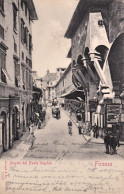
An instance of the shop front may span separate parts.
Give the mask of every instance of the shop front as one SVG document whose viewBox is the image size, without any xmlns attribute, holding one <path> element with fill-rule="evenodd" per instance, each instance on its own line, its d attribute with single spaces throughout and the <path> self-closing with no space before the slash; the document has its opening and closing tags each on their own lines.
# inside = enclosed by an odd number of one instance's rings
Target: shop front
<svg viewBox="0 0 124 194">
<path fill-rule="evenodd" d="M 12 113 L 12 141 L 19 139 L 20 135 L 19 133 L 20 125 L 20 114 L 17 107 L 14 107 Z"/>
</svg>

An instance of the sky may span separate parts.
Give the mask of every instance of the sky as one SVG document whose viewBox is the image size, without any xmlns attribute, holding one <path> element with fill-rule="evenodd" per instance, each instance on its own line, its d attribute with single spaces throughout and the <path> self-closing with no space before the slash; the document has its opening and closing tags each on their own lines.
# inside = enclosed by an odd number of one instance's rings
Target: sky
<svg viewBox="0 0 124 194">
<path fill-rule="evenodd" d="M 63 67 L 67 68 L 72 59 L 67 59 L 67 55 L 69 50 L 71 46 L 71 40 L 66 38 L 64 38 L 65 33 L 68 27 L 79 0 L 33 0 L 36 10 L 38 16 L 38 20 L 34 21 L 32 25 L 33 48 L 32 58 L 33 62 L 33 70 L 37 71 L 39 77 L 41 77 L 45 75 L 47 70 L 51 72 L 56 72 L 56 68 L 59 67 Z"/>
</svg>

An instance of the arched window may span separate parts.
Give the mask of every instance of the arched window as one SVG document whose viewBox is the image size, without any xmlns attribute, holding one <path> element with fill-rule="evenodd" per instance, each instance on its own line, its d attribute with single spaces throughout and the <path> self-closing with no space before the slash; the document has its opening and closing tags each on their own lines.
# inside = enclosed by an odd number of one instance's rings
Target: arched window
<svg viewBox="0 0 124 194">
<path fill-rule="evenodd" d="M 107 47 L 103 45 L 98 45 L 100 46 L 97 46 L 95 50 L 96 50 L 97 53 L 98 51 L 98 57 L 100 58 L 99 62 L 102 69 L 107 55 L 108 49 Z M 96 53 L 96 55 L 97 55 L 97 54 Z"/>
</svg>

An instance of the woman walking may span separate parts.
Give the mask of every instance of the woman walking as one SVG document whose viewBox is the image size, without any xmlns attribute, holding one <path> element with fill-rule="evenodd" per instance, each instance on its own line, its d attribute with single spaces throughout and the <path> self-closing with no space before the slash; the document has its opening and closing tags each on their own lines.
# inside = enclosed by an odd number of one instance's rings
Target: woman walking
<svg viewBox="0 0 124 194">
<path fill-rule="evenodd" d="M 32 149 L 34 144 L 34 140 L 36 139 L 34 135 L 34 132 L 32 132 L 30 136 L 30 141 L 31 145 L 30 149 Z"/>
</svg>

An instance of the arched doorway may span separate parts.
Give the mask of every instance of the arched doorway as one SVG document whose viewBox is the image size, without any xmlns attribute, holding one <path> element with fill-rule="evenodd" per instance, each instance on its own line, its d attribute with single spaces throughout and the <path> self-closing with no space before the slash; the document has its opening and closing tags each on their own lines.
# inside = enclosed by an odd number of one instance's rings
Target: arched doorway
<svg viewBox="0 0 124 194">
<path fill-rule="evenodd" d="M 23 131 L 25 131 L 25 103 L 23 101 L 22 106 L 22 121 Z"/>
<path fill-rule="evenodd" d="M 111 76 L 113 84 L 113 90 L 115 91 L 115 95 L 119 97 L 121 92 L 122 92 L 122 84 L 124 84 L 124 33 L 123 33 L 117 37 L 112 46 L 109 53 L 108 60 L 109 65 L 110 69 Z"/>
<path fill-rule="evenodd" d="M 121 111 L 120 118 L 119 120 L 121 125 L 120 130 L 120 139 L 123 140 L 124 140 L 124 124 L 123 119 L 124 111 L 123 102 L 124 104 L 124 99 L 122 99 L 122 102 L 120 100 L 120 96 L 123 92 L 124 88 L 123 89 L 124 83 L 124 33 L 121 33 L 116 39 L 112 45 L 111 49 L 110 50 L 108 58 L 108 62 L 110 69 L 111 77 L 112 79 L 113 89 L 115 93 L 115 98 L 117 101 L 122 103 Z"/>
<path fill-rule="evenodd" d="M 2 111 L 1 115 L 3 119 L 2 126 L 2 141 L 3 151 L 7 150 L 6 149 L 7 143 L 7 117 L 6 112 Z"/>
<path fill-rule="evenodd" d="M 13 139 L 12 137 L 13 141 L 18 139 L 18 131 L 20 123 L 19 118 L 19 113 L 17 107 L 15 107 L 13 108 L 12 117 L 12 133 Z"/>
<path fill-rule="evenodd" d="M 27 104 L 26 111 L 26 126 L 30 125 L 29 124 L 29 104 Z"/>
</svg>

